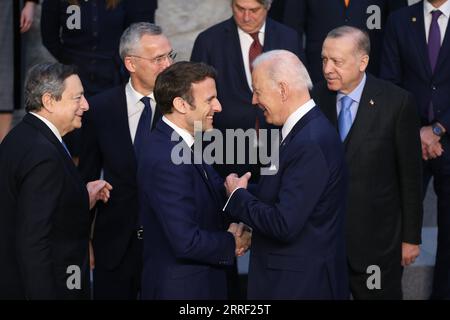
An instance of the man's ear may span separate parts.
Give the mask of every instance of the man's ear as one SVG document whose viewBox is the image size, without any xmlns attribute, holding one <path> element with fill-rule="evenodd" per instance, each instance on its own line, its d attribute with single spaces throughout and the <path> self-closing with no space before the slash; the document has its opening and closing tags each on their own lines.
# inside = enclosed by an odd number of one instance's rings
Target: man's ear
<svg viewBox="0 0 450 320">
<path fill-rule="evenodd" d="M 47 92 L 42 95 L 41 100 L 43 108 L 47 110 L 50 113 L 54 112 L 53 111 L 54 103 L 54 99 L 52 95 L 49 93 Z"/>
<path fill-rule="evenodd" d="M 361 68 L 359 68 L 361 72 L 365 72 L 366 69 L 368 65 L 369 61 L 369 56 L 366 54 L 364 54 L 361 58 L 360 67 Z"/>
<path fill-rule="evenodd" d="M 287 83 L 285 82 L 280 82 L 279 81 L 278 86 L 280 93 L 282 101 L 282 102 L 286 102 L 287 98 L 288 100 L 289 92 L 289 87 Z"/>
<path fill-rule="evenodd" d="M 124 59 L 124 64 L 126 68 L 130 73 L 134 73 L 136 70 L 136 66 L 134 62 L 133 57 L 129 56 L 126 56 Z"/>
<path fill-rule="evenodd" d="M 180 97 L 175 97 L 177 98 L 174 98 L 172 103 L 175 111 L 180 112 L 178 113 L 184 114 L 187 112 L 187 108 L 186 103 L 184 99 Z"/>
</svg>

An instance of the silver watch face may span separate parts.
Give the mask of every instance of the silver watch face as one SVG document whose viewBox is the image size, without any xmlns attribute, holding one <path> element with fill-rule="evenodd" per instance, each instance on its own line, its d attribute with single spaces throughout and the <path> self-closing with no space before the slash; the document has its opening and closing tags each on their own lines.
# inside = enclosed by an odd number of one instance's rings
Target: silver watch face
<svg viewBox="0 0 450 320">
<path fill-rule="evenodd" d="M 441 128 L 439 126 L 435 125 L 432 127 L 433 132 L 437 135 L 440 136 L 441 136 L 442 132 Z"/>
</svg>

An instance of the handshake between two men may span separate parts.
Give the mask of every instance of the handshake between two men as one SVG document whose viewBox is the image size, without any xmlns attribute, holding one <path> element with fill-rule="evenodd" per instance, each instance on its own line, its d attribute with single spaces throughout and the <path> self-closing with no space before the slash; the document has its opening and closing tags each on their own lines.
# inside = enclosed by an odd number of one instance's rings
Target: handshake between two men
<svg viewBox="0 0 450 320">
<path fill-rule="evenodd" d="M 230 224 L 229 228 L 227 231 L 232 233 L 234 235 L 236 243 L 236 251 L 235 253 L 237 257 L 243 256 L 250 246 L 251 242 L 252 229 L 244 223 L 240 222 L 239 224 L 235 223 Z M 228 175 L 224 183 L 226 189 L 226 193 L 229 198 L 231 198 L 234 191 L 240 188 L 247 189 L 248 183 L 251 176 L 251 172 L 248 172 L 239 178 L 237 174 L 233 173 Z"/>
</svg>

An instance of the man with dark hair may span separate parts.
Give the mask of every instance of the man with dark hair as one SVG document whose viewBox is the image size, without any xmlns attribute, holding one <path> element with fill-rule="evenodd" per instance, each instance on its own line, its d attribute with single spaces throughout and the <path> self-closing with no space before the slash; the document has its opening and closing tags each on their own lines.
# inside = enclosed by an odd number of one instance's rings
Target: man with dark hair
<svg viewBox="0 0 450 320">
<path fill-rule="evenodd" d="M 133 300 L 138 298 L 140 283 L 140 274 L 142 266 L 142 245 L 141 241 L 143 234 L 138 218 L 138 204 L 136 180 L 137 158 L 144 140 L 161 116 L 153 96 L 153 90 L 157 75 L 166 68 L 171 65 L 176 55 L 169 41 L 158 25 L 141 22 L 133 24 L 124 31 L 120 39 L 119 53 L 130 75 L 128 83 L 101 93 L 89 99 L 91 110 L 87 113 L 85 124 L 82 130 L 83 143 L 81 148 L 79 169 L 85 181 L 97 179 L 103 170 L 103 176 L 115 186 L 112 195 L 115 200 L 105 205 L 98 204 L 92 242 L 95 259 L 94 278 L 94 299 L 118 299 Z"/>
<path fill-rule="evenodd" d="M 212 130 L 214 114 L 221 111 L 221 106 L 217 98 L 214 68 L 201 63 L 179 62 L 169 67 L 158 76 L 155 87 L 155 96 L 163 116 L 144 144 L 140 155 L 137 175 L 140 203 L 140 215 L 145 229 L 142 283 L 142 299 L 227 299 L 227 267 L 233 265 L 235 255 L 240 255 L 248 248 L 250 233 L 242 231 L 242 225 L 231 224 L 227 230 L 220 211 L 225 195 L 222 180 L 210 166 L 200 161 L 194 161 L 194 135 L 199 131 Z M 177 152 L 172 151 L 181 145 L 181 164 Z"/>
<path fill-rule="evenodd" d="M 314 87 L 313 95 L 323 112 L 338 130 L 346 152 L 346 160 L 350 174 L 349 192 L 346 219 L 346 237 L 350 284 L 352 294 L 355 299 L 402 299 L 402 266 L 411 265 L 420 253 L 419 245 L 421 241 L 422 212 L 421 195 L 422 189 L 420 151 L 420 141 L 418 132 L 419 120 L 412 95 L 391 83 L 378 79 L 365 72 L 369 62 L 370 42 L 366 32 L 351 26 L 342 26 L 329 32 L 322 46 L 323 73 L 326 81 Z M 374 270 L 378 270 L 379 281 L 371 281 Z"/>
<path fill-rule="evenodd" d="M 84 112 L 88 110 L 88 104 L 84 97 L 82 84 L 74 68 L 57 63 L 37 65 L 31 69 L 25 87 L 27 116 L 8 135 L 0 147 L 0 201 L 1 205 L 0 218 L 0 299 L 85 299 L 89 297 L 89 258 L 88 253 L 89 227 L 89 211 L 99 199 L 107 202 L 111 186 L 105 181 L 98 180 L 87 184 L 87 189 L 77 172 L 70 155 L 61 139 L 63 135 L 81 126 L 81 120 Z"/>
</svg>

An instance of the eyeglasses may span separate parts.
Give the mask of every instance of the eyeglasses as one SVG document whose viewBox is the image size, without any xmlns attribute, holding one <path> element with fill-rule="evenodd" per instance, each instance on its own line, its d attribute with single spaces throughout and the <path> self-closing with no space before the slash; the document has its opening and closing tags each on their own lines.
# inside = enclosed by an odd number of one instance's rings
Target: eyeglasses
<svg viewBox="0 0 450 320">
<path fill-rule="evenodd" d="M 172 51 L 167 54 L 156 57 L 151 59 L 140 56 L 134 55 L 129 55 L 129 56 L 142 59 L 147 60 L 154 64 L 160 65 L 166 61 L 167 59 L 169 62 L 173 62 L 176 59 L 177 53 L 172 50 Z"/>
</svg>

